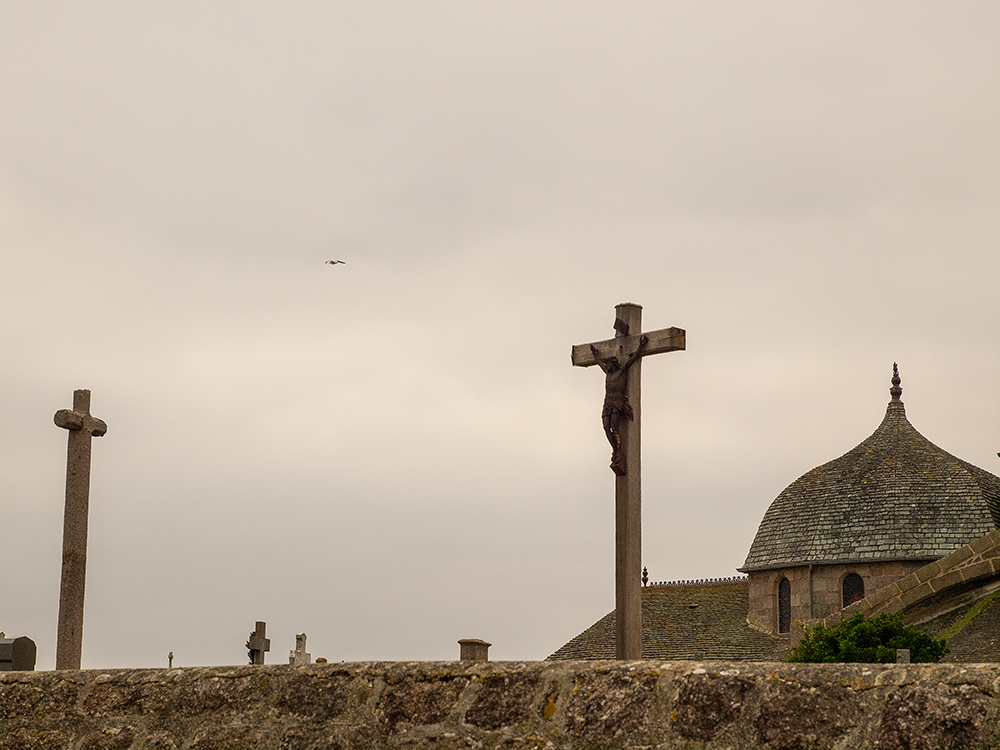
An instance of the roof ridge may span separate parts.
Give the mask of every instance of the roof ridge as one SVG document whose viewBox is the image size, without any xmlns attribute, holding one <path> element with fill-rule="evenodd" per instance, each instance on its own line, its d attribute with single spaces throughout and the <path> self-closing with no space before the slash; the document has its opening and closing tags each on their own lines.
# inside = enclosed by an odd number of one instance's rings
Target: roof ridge
<svg viewBox="0 0 1000 750">
<path fill-rule="evenodd" d="M 643 588 L 681 587 L 686 586 L 711 585 L 721 585 L 748 581 L 748 576 L 733 576 L 730 577 L 703 579 L 680 580 L 656 582 L 651 582 Z"/>
</svg>

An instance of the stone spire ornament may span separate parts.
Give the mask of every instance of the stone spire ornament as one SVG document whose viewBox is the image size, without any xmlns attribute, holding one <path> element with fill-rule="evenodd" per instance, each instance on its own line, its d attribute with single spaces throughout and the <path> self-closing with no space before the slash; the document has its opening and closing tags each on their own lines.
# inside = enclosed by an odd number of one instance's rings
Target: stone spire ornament
<svg viewBox="0 0 1000 750">
<path fill-rule="evenodd" d="M 899 376 L 897 364 L 893 363 L 893 375 L 891 381 L 892 386 L 890 389 L 890 393 L 892 402 L 901 403 L 902 388 L 900 387 L 901 381 Z"/>
<path fill-rule="evenodd" d="M 107 423 L 90 415 L 90 390 L 74 390 L 73 410 L 61 409 L 53 416 L 56 426 L 69 431 L 68 441 L 62 564 L 57 640 L 56 669 L 80 669 L 81 662 L 90 485 L 91 438 L 106 435 Z"/>
</svg>

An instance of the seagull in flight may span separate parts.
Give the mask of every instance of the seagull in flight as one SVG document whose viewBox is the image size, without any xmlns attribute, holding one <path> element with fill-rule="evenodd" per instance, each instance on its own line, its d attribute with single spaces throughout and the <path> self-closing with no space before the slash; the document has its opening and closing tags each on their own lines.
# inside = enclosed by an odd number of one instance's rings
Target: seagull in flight
<svg viewBox="0 0 1000 750">
<path fill-rule="evenodd" d="M 324 263 L 327 264 L 333 265 L 340 264 L 345 264 L 345 262 L 341 260 L 329 260 Z"/>
</svg>

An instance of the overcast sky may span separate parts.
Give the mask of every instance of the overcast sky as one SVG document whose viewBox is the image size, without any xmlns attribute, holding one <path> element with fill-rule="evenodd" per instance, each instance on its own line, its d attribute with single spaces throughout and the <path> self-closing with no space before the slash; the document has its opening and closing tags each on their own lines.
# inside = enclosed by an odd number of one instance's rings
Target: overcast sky
<svg viewBox="0 0 1000 750">
<path fill-rule="evenodd" d="M 51 420 L 84 387 L 109 433 L 94 443 L 83 667 L 180 665 L 244 664 L 243 643 L 256 620 L 267 621 L 271 662 L 284 662 L 301 630 L 315 659 L 457 659 L 461 637 L 491 641 L 491 659 L 542 659 L 613 608 L 613 477 L 600 417 L 604 375 L 570 365 L 570 346 L 612 337 L 615 304 L 641 303 L 645 328 L 684 327 L 689 349 L 646 359 L 642 370 L 644 563 L 654 581 L 735 575 L 771 500 L 802 473 L 853 448 L 880 424 L 898 361 L 909 421 L 934 444 L 996 474 L 1000 464 L 1000 5 L 984 2 L 249 2 L 0 2 L 0 630 L 37 641 L 39 669 L 54 668 L 67 436 Z"/>
</svg>

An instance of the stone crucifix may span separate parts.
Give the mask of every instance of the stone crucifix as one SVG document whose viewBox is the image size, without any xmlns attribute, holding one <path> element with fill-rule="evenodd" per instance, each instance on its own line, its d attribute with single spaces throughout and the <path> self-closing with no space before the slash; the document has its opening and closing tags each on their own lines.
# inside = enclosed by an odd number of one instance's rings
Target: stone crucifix
<svg viewBox="0 0 1000 750">
<path fill-rule="evenodd" d="M 53 419 L 56 425 L 69 431 L 68 441 L 61 581 L 57 638 L 56 669 L 80 669 L 81 662 L 90 486 L 91 438 L 106 435 L 107 423 L 90 415 L 90 390 L 74 390 L 73 410 L 62 409 L 56 412 Z"/>
<path fill-rule="evenodd" d="M 641 535 L 640 386 L 641 359 L 649 355 L 686 349 L 686 332 L 680 328 L 671 328 L 641 333 L 641 305 L 624 303 L 616 306 L 615 338 L 591 344 L 574 345 L 572 349 L 572 365 L 584 367 L 598 365 L 606 374 L 606 392 L 602 420 L 613 452 L 611 467 L 616 476 L 616 655 L 618 659 L 638 659 L 642 658 L 641 641 Z"/>
</svg>

